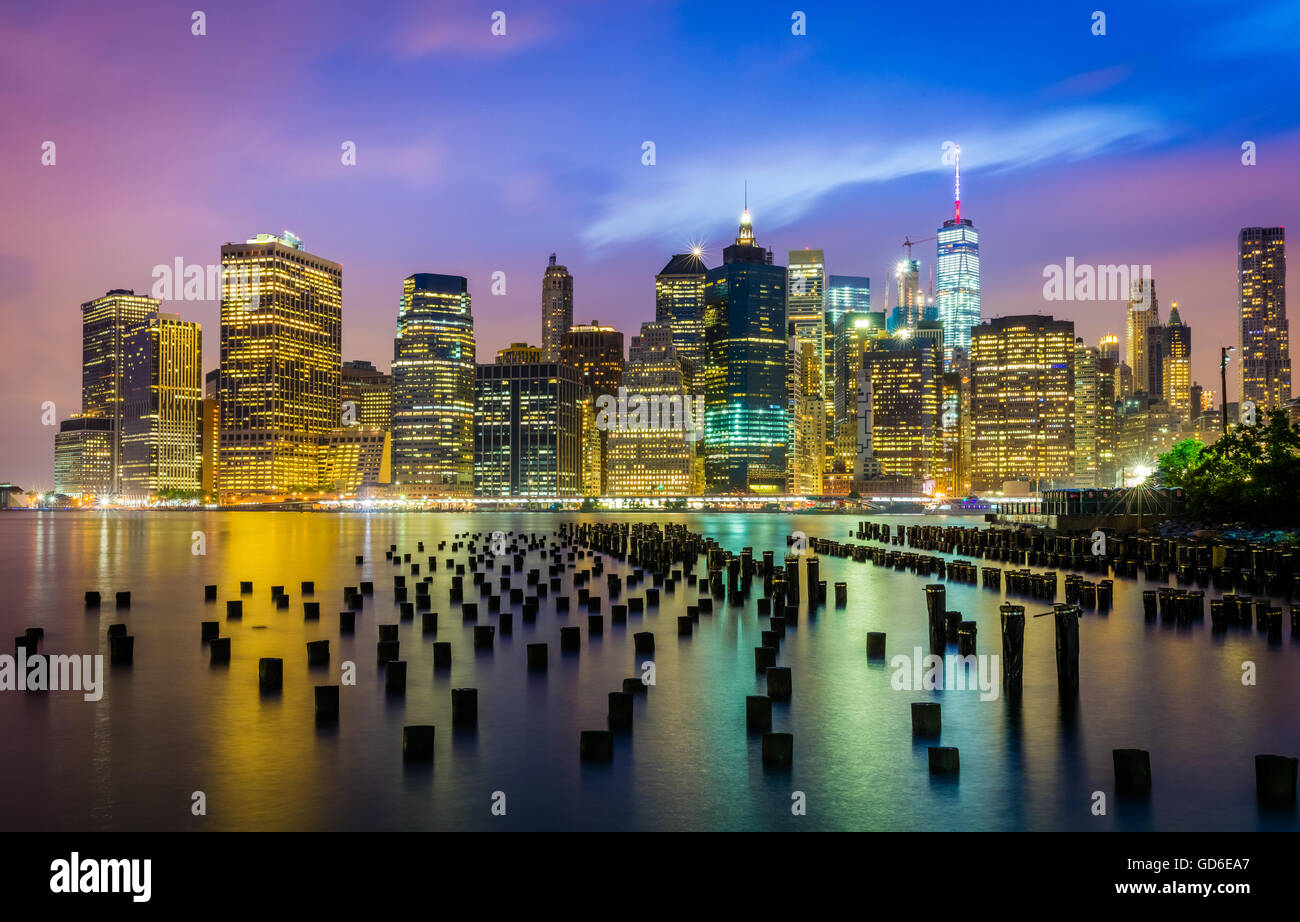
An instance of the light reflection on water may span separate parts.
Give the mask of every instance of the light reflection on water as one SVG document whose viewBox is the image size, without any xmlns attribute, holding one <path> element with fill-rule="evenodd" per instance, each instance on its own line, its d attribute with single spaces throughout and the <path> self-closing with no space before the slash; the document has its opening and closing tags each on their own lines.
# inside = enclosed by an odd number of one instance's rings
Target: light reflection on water
<svg viewBox="0 0 1300 922">
<path fill-rule="evenodd" d="M 683 584 L 658 607 L 628 620 L 588 639 L 585 609 L 557 617 L 547 599 L 535 624 L 516 623 L 490 653 L 473 651 L 472 629 L 446 601 L 449 581 L 436 543 L 458 532 L 553 532 L 561 523 L 594 516 L 509 513 L 378 515 L 184 512 L 180 513 L 13 513 L 0 516 L 0 550 L 6 563 L 5 637 L 44 625 L 43 652 L 106 654 L 106 626 L 118 620 L 112 591 L 131 589 L 135 665 L 109 670 L 104 699 L 93 705 L 74 693 L 0 695 L 0 730 L 9 744 L 0 772 L 0 827 L 11 829 L 1083 829 L 1295 829 L 1295 812 L 1262 814 L 1254 799 L 1254 754 L 1297 755 L 1300 745 L 1294 702 L 1300 698 L 1300 643 L 1272 648 L 1252 629 L 1212 635 L 1208 621 L 1186 628 L 1143 621 L 1139 581 L 1116 579 L 1114 611 L 1082 618 L 1080 707 L 1072 719 L 1057 699 L 1052 618 L 1027 620 L 1023 706 L 981 701 L 978 692 L 894 691 L 889 666 L 865 661 L 866 631 L 887 631 L 889 657 L 927 644 L 923 578 L 832 557 L 821 558 L 821 579 L 848 582 L 849 607 L 823 609 L 788 629 L 779 660 L 793 672 L 794 698 L 774 706 L 773 728 L 795 734 L 795 767 L 785 774 L 762 769 L 759 737 L 745 731 L 745 696 L 766 691 L 752 661 L 763 627 L 752 600 L 742 609 L 718 602 L 690 639 L 677 639 L 676 618 L 697 593 Z M 417 558 L 439 556 L 433 594 L 440 639 L 453 643 L 452 669 L 436 672 L 419 617 L 399 628 L 409 685 L 405 699 L 388 698 L 375 659 L 376 624 L 397 622 L 391 576 L 400 571 L 383 558 L 390 542 Z M 666 515 L 738 552 L 745 545 L 783 555 L 790 530 L 847 541 L 857 518 L 763 514 Z M 618 738 L 614 763 L 583 766 L 577 755 L 579 731 L 605 727 L 606 695 L 638 672 L 631 633 L 655 631 L 657 685 L 636 701 L 634 729 Z M 1112 791 L 1112 748 L 1150 749 L 1155 792 L 1146 806 L 1110 803 L 1107 816 L 1092 815 L 1092 793 Z M 960 780 L 931 780 L 925 742 L 911 739 L 910 702 L 941 700 L 944 744 L 961 749 Z M 997 592 L 949 582 L 947 607 L 978 623 L 980 653 L 1000 652 Z M 356 662 L 358 685 L 344 688 L 337 727 L 316 727 L 312 685 L 336 683 L 343 660 Z M 401 760 L 401 727 L 416 722 L 438 726 L 434 764 L 414 769 Z M 353 637 L 337 634 L 343 586 L 375 581 Z M 472 730 L 452 729 L 450 688 L 478 687 L 480 723 Z M 200 620 L 219 620 L 232 642 L 232 663 L 214 668 L 199 637 Z M 277 696 L 259 694 L 257 672 L 261 656 L 284 657 L 284 689 Z M 525 643 L 550 641 L 550 671 L 531 675 L 525 668 Z M 224 620 L 224 599 L 237 598 L 240 579 L 255 582 L 241 623 Z M 331 667 L 307 669 L 305 641 L 330 639 Z M 304 622 L 299 583 L 314 579 L 321 621 Z M 581 652 L 559 653 L 559 625 L 582 626 Z M 88 612 L 81 599 L 89 587 L 102 590 L 104 605 Z M 291 608 L 272 607 L 271 585 L 285 585 Z M 191 816 L 191 794 L 207 794 L 207 817 Z M 793 791 L 806 793 L 808 815 L 791 816 Z M 1245 660 L 1258 666 L 1258 686 L 1240 683 Z M 191 554 L 193 531 L 206 533 L 207 556 Z M 219 604 L 203 603 L 205 583 L 220 584 Z M 497 791 L 506 795 L 507 816 L 490 813 Z M 942 517 L 904 517 L 898 523 L 942 524 Z M 1022 599 L 1030 614 L 1048 606 Z"/>
</svg>

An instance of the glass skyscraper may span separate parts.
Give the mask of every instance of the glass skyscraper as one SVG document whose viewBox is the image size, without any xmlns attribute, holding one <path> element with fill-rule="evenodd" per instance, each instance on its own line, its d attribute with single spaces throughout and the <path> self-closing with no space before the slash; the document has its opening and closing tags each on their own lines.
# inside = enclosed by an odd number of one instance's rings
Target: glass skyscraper
<svg viewBox="0 0 1300 922">
<path fill-rule="evenodd" d="M 786 353 L 786 268 L 771 265 L 771 252 L 756 244 L 748 209 L 744 211 L 735 245 L 724 249 L 724 264 L 708 271 L 705 282 L 705 481 L 709 493 L 781 492 L 785 485 L 787 440 Z"/>
<path fill-rule="evenodd" d="M 396 490 L 405 495 L 470 496 L 473 491 L 473 456 L 475 377 L 475 340 L 470 298 L 465 277 L 417 272 L 404 281 L 394 349 L 392 396 L 392 472 Z"/>
<path fill-rule="evenodd" d="M 937 317 L 944 327 L 945 361 L 950 360 L 954 347 L 969 351 L 971 340 L 971 329 L 981 322 L 979 235 L 971 220 L 966 218 L 954 218 L 946 221 L 937 234 L 936 291 Z"/>
<path fill-rule="evenodd" d="M 704 309 L 703 287 L 707 269 L 698 252 L 676 254 L 656 276 L 656 323 L 667 324 L 671 329 L 674 348 L 679 359 L 685 363 L 686 385 L 690 386 L 692 378 L 703 367 L 704 351 L 703 321 Z"/>
</svg>

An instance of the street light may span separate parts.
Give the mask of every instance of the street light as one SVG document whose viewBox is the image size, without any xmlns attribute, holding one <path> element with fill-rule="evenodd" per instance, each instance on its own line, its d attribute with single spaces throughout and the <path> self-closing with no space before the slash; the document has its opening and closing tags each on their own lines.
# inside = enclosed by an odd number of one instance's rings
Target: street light
<svg viewBox="0 0 1300 922">
<path fill-rule="evenodd" d="M 1226 379 L 1226 370 L 1229 359 L 1229 353 L 1235 351 L 1235 346 L 1222 346 L 1221 351 L 1221 425 L 1223 434 L 1227 434 L 1227 402 Z"/>
</svg>

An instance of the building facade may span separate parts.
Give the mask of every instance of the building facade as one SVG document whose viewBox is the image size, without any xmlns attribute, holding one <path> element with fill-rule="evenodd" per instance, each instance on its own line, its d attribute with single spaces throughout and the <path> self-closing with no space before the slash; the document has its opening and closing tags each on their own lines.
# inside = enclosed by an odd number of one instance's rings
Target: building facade
<svg viewBox="0 0 1300 922">
<path fill-rule="evenodd" d="M 128 334 L 157 312 L 160 302 L 150 297 L 138 296 L 130 289 L 113 289 L 103 296 L 82 304 L 82 415 L 103 417 L 111 421 L 107 436 L 112 444 L 110 457 L 111 467 L 106 494 L 116 494 L 121 487 L 122 441 L 124 430 L 126 391 L 125 351 Z"/>
<path fill-rule="evenodd" d="M 771 253 L 756 243 L 748 210 L 744 210 L 735 244 L 724 249 L 724 264 L 708 271 L 705 283 L 705 334 L 706 354 L 704 376 L 706 406 L 704 463 L 707 492 L 716 493 L 780 493 L 785 487 L 788 440 L 786 382 L 786 269 L 772 264 Z"/>
<path fill-rule="evenodd" d="M 1068 486 L 1074 478 L 1074 323 L 1042 315 L 1017 315 L 989 320 L 973 329 L 971 352 L 971 476 L 973 489 L 982 492 L 1000 492 L 1008 481 L 1026 481 L 1032 489 L 1044 489 L 1052 485 Z"/>
<path fill-rule="evenodd" d="M 1240 393 L 1243 400 L 1253 401 L 1258 409 L 1264 410 L 1287 405 L 1291 398 L 1291 369 L 1289 353 L 1289 328 L 1286 313 L 1285 284 L 1286 275 L 1285 234 L 1283 227 L 1245 227 L 1239 232 L 1238 243 L 1240 336 L 1238 345 L 1240 358 Z"/>
<path fill-rule="evenodd" d="M 405 279 L 397 323 L 392 372 L 392 475 L 395 489 L 408 496 L 466 497 L 472 495 L 474 482 L 473 458 L 476 345 L 468 284 L 465 277 L 418 272 Z"/>
<path fill-rule="evenodd" d="M 126 392 L 124 404 L 120 488 L 123 495 L 136 499 L 147 499 L 159 494 L 200 493 L 202 486 L 202 420 L 203 390 L 201 325 L 181 320 L 177 314 L 155 313 L 129 331 L 125 341 L 124 365 Z"/>
<path fill-rule="evenodd" d="M 482 365 L 476 367 L 474 466 L 476 496 L 545 497 L 577 496 L 580 492 L 580 446 L 581 430 L 579 404 L 582 387 L 577 371 L 562 362 L 541 362 Z"/>
<path fill-rule="evenodd" d="M 221 248 L 222 274 L 218 489 L 223 496 L 284 494 L 319 487 L 319 438 L 339 425 L 340 407 L 342 300 L 342 265 L 307 252 L 300 239 L 287 231 L 282 235 L 259 234 L 243 243 L 228 243 Z"/>
<path fill-rule="evenodd" d="M 687 377 L 687 386 L 702 368 L 704 361 L 704 281 L 708 270 L 701 257 L 699 250 L 690 253 L 674 255 L 655 278 L 656 323 L 666 324 L 671 328 L 674 347 Z"/>
</svg>

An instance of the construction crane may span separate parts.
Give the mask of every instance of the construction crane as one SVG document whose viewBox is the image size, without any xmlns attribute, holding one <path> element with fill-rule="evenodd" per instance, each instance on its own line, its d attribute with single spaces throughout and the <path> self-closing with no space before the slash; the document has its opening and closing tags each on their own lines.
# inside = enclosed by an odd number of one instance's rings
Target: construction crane
<svg viewBox="0 0 1300 922">
<path fill-rule="evenodd" d="M 913 241 L 909 236 L 905 236 L 902 246 L 907 248 L 908 252 L 908 259 L 912 260 L 912 247 L 917 244 L 932 241 L 937 239 L 937 236 L 933 236 Z"/>
</svg>

